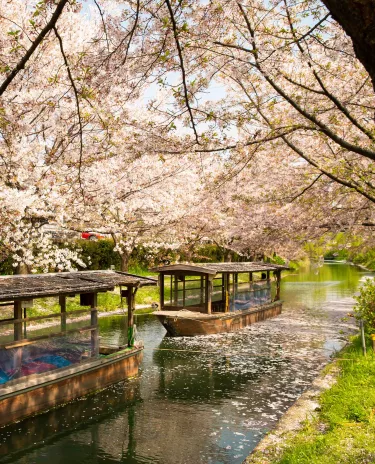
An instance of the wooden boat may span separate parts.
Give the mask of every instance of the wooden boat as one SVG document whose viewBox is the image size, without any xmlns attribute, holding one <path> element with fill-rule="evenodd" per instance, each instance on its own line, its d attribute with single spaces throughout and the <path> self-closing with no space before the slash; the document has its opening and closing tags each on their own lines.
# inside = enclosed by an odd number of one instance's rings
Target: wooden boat
<svg viewBox="0 0 375 464">
<path fill-rule="evenodd" d="M 95 391 L 128 377 L 136 375 L 143 355 L 142 346 L 135 346 L 133 316 L 135 294 L 138 288 L 145 285 L 156 285 L 156 280 L 114 271 L 86 271 L 84 272 L 0 277 L 0 306 L 13 306 L 13 318 L 0 320 L 0 426 L 5 425 Z M 115 286 L 126 287 L 120 293 L 127 298 L 128 308 L 128 346 L 100 346 L 97 310 L 97 293 L 112 290 Z M 27 317 L 27 309 L 32 303 L 32 299 L 58 295 L 61 309 L 60 314 L 50 314 L 45 316 Z M 80 295 L 81 306 L 89 306 L 89 309 L 66 312 L 66 299 L 76 294 Z M 41 329 L 37 326 L 30 326 L 35 320 L 39 324 L 47 319 L 55 320 L 60 318 L 59 325 Z M 76 320 L 78 315 L 84 318 Z"/>
<path fill-rule="evenodd" d="M 0 462 L 4 459 L 16 461 L 20 452 L 22 455 L 24 451 L 38 448 L 42 442 L 52 439 L 56 442 L 60 438 L 71 434 L 75 437 L 78 430 L 91 426 L 97 427 L 99 423 L 106 428 L 108 436 L 111 436 L 111 417 L 120 415 L 124 417 L 128 416 L 129 424 L 129 441 L 135 425 L 134 416 L 134 407 L 142 401 L 140 386 L 140 378 L 135 378 L 130 382 L 120 381 L 113 392 L 112 388 L 110 395 L 107 390 L 103 390 L 79 400 L 69 402 L 62 407 L 50 409 L 42 414 L 33 415 L 25 419 L 6 426 L 6 432 L 7 438 L 0 447 Z M 116 419 L 112 427 L 116 427 Z"/>
<path fill-rule="evenodd" d="M 46 374 L 37 374 L 26 376 L 20 381 L 9 382 L 0 389 L 0 406 L 1 410 L 0 421 L 0 426 L 19 420 L 39 412 L 46 411 L 54 407 L 89 393 L 100 390 L 111 384 L 121 381 L 125 378 L 137 375 L 139 366 L 143 355 L 142 348 L 125 348 L 99 359 L 85 361 L 73 367 L 67 367 L 58 369 Z"/>
<path fill-rule="evenodd" d="M 160 310 L 153 313 L 160 321 L 170 336 L 189 336 L 215 334 L 225 332 L 233 332 L 249 325 L 279 315 L 282 310 L 282 302 L 280 298 L 280 287 L 281 271 L 289 267 L 261 262 L 243 262 L 237 263 L 175 264 L 152 269 L 159 272 L 160 300 Z M 275 285 L 273 290 L 271 283 L 271 271 L 275 280 Z"/>
</svg>

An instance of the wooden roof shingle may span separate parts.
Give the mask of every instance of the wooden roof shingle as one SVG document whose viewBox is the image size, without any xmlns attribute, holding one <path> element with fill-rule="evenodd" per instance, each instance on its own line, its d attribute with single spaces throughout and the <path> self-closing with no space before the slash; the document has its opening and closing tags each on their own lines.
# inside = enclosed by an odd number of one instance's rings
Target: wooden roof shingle
<svg viewBox="0 0 375 464">
<path fill-rule="evenodd" d="M 213 275 L 220 273 L 239 273 L 252 272 L 273 271 L 290 269 L 287 266 L 262 262 L 228 262 L 226 263 L 204 263 L 174 264 L 153 268 L 152 271 L 159 272 L 194 272 Z"/>
<path fill-rule="evenodd" d="M 69 272 L 42 274 L 24 275 L 0 276 L 0 301 L 10 301 L 14 299 L 26 299 L 67 294 L 85 293 L 110 290 L 117 286 L 137 286 L 156 285 L 157 281 L 154 279 L 116 271 L 80 271 L 76 272 Z"/>
</svg>

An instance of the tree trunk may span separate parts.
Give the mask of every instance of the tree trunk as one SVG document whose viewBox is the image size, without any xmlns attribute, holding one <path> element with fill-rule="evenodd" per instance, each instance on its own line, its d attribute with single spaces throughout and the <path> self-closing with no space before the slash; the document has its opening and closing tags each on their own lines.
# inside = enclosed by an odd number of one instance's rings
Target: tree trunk
<svg viewBox="0 0 375 464">
<path fill-rule="evenodd" d="M 233 257 L 232 252 L 232 250 L 228 249 L 224 249 L 224 262 L 232 262 Z"/>
<path fill-rule="evenodd" d="M 363 65 L 371 77 L 373 86 L 375 91 L 375 0 L 322 0 L 331 13 L 333 18 L 340 24 L 346 33 L 352 40 L 356 56 Z"/>
<path fill-rule="evenodd" d="M 121 259 L 121 271 L 124 272 L 128 272 L 129 262 L 129 255 L 126 253 L 120 255 Z"/>
<path fill-rule="evenodd" d="M 26 264 L 19 264 L 15 269 L 15 270 L 14 274 L 18 275 L 22 275 L 29 274 L 29 270 Z"/>
</svg>

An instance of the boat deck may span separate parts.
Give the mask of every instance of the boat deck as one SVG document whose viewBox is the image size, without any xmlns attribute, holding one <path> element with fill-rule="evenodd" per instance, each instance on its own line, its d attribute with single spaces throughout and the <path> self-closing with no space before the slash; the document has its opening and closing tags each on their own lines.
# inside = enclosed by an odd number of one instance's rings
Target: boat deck
<svg viewBox="0 0 375 464">
<path fill-rule="evenodd" d="M 282 300 L 278 300 L 268 303 L 252 307 L 245 310 L 241 310 L 225 312 L 216 312 L 209 314 L 196 311 L 191 311 L 187 309 L 178 310 L 174 310 L 154 311 L 153 315 L 157 316 L 161 316 L 173 318 L 190 319 L 202 320 L 206 319 L 223 318 L 231 318 L 245 314 L 261 311 L 267 309 L 276 305 L 282 304 Z"/>
<path fill-rule="evenodd" d="M 200 312 L 196 311 L 191 311 L 187 309 L 183 309 L 181 310 L 175 310 L 167 311 L 169 310 L 161 311 L 155 311 L 154 310 L 153 315 L 160 316 L 177 317 L 193 319 L 210 319 L 214 316 L 226 315 L 229 313 L 221 312 L 222 313 L 217 312 L 210 314 Z"/>
</svg>

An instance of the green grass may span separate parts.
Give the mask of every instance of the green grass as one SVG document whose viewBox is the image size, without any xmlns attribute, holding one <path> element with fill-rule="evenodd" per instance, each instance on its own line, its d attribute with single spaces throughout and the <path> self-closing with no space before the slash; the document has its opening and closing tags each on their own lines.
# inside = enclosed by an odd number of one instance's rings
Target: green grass
<svg viewBox="0 0 375 464">
<path fill-rule="evenodd" d="M 50 314 L 59 313 L 60 309 L 57 298 L 46 298 L 42 299 L 35 299 L 33 307 L 28 309 L 27 312 L 28 317 Z M 106 312 L 113 311 L 121 308 L 121 301 L 119 293 L 106 292 L 108 293 L 98 293 L 98 310 Z M 155 302 L 159 302 L 159 293 L 157 287 L 144 287 L 139 289 L 136 295 L 136 305 L 150 305 Z M 67 298 L 67 312 L 78 310 L 85 309 L 85 306 L 80 306 L 80 298 L 78 294 L 75 297 Z M 123 299 L 123 307 L 127 309 L 126 299 Z"/>
<path fill-rule="evenodd" d="M 281 457 L 270 459 L 273 464 L 328 464 L 375 463 L 375 357 L 373 352 L 368 348 L 367 358 L 362 355 L 359 339 L 355 338 L 351 345 L 339 354 L 340 359 L 336 360 L 341 371 L 335 385 L 321 395 L 321 408 L 314 420 L 307 421 L 298 433 L 287 439 L 286 446 Z"/>
</svg>

